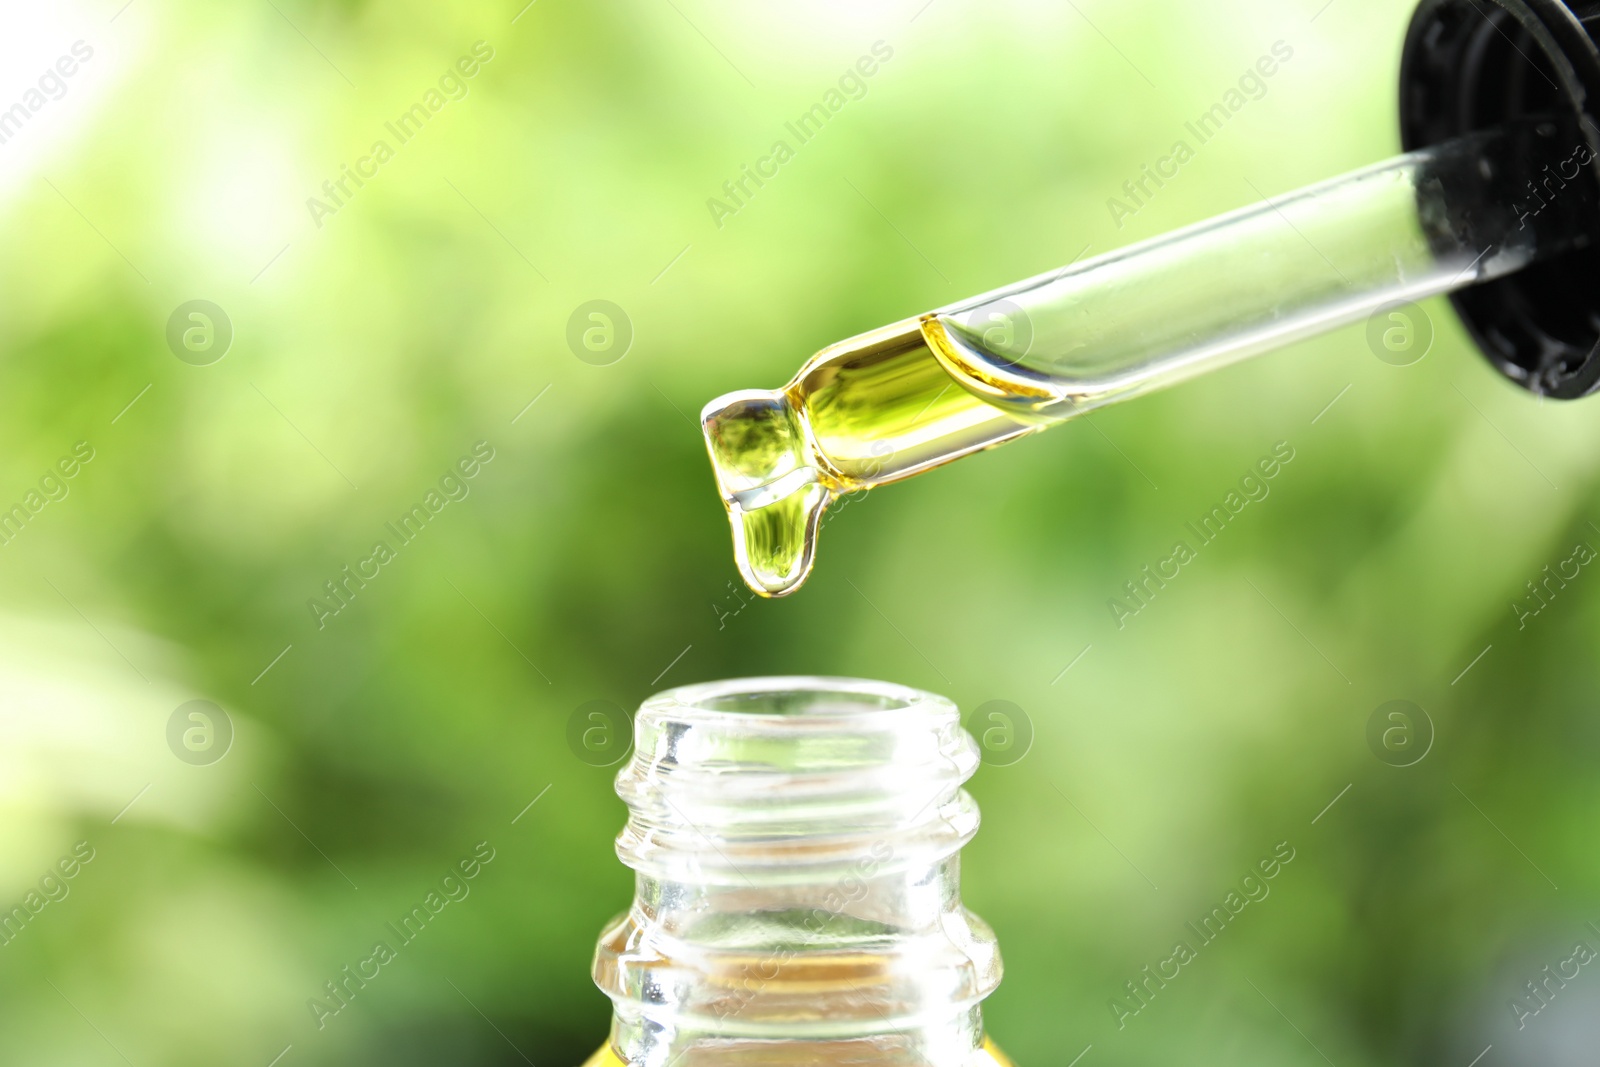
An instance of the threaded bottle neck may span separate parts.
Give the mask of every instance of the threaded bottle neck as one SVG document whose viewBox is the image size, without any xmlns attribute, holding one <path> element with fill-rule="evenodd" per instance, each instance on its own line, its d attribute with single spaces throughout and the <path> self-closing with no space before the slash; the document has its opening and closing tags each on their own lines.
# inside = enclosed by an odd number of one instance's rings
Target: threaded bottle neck
<svg viewBox="0 0 1600 1067">
<path fill-rule="evenodd" d="M 977 807 L 960 786 L 978 766 L 977 750 L 948 699 L 904 687 L 855 679 L 792 677 L 711 683 L 669 691 L 644 702 L 635 724 L 635 752 L 616 779 L 631 816 L 617 843 L 618 855 L 636 871 L 636 901 L 601 937 L 594 977 L 616 1006 L 615 1043 L 630 1063 L 666 1065 L 840 1062 L 927 1067 L 965 1064 L 981 1040 L 980 1002 L 999 982 L 1000 962 L 991 932 L 959 903 L 959 850 L 978 829 Z"/>
</svg>

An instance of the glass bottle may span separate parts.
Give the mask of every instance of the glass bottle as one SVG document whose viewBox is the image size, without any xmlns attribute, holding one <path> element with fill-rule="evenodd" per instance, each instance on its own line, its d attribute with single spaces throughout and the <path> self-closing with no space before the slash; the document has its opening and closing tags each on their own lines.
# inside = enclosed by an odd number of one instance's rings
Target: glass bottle
<svg viewBox="0 0 1600 1067">
<path fill-rule="evenodd" d="M 593 978 L 615 1007 L 610 1040 L 587 1067 L 995 1067 L 1009 1064 L 984 1038 L 980 1004 L 998 985 L 1002 968 L 994 936 L 959 900 L 959 850 L 978 830 L 978 810 L 961 784 L 975 772 L 980 756 L 953 703 L 943 697 L 890 683 L 825 677 L 780 677 L 713 682 L 670 690 L 646 700 L 635 721 L 635 749 L 615 783 L 631 814 L 615 848 L 637 877 L 634 904 L 602 933 L 594 959 Z"/>
</svg>

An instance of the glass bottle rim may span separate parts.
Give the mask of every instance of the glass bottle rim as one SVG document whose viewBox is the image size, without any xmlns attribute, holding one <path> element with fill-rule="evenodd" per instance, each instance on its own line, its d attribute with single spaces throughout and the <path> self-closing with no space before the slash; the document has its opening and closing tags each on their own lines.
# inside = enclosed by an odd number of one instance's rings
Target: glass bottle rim
<svg viewBox="0 0 1600 1067">
<path fill-rule="evenodd" d="M 904 727 L 906 719 L 929 716 L 959 718 L 957 705 L 941 695 L 892 682 L 842 676 L 798 675 L 730 679 L 684 685 L 653 695 L 642 703 L 639 717 L 662 718 L 700 723 L 716 722 L 729 727 L 760 730 L 767 725 L 785 733 L 811 729 L 820 731 L 838 729 L 844 719 L 853 727 L 891 729 Z"/>
</svg>

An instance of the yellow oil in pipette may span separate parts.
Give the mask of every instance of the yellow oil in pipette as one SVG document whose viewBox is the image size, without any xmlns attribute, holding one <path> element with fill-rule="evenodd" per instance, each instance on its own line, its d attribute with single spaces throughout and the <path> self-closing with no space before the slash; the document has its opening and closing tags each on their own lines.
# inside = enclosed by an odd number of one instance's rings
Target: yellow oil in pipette
<svg viewBox="0 0 1600 1067">
<path fill-rule="evenodd" d="M 818 522 L 826 505 L 842 494 L 888 483 L 1030 432 L 1040 424 L 1009 414 L 979 398 L 984 381 L 955 364 L 946 330 L 934 315 L 890 325 L 826 348 L 811 359 L 783 390 L 734 392 L 718 399 L 701 416 L 716 478 L 733 527 L 736 562 L 745 581 L 761 596 L 782 596 L 799 586 L 812 566 Z"/>
</svg>

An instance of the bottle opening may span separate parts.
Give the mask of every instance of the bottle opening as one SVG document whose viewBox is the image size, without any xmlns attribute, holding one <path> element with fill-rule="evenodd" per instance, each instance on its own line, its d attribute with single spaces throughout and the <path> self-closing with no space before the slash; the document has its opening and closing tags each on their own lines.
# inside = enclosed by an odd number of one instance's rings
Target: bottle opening
<svg viewBox="0 0 1600 1067">
<path fill-rule="evenodd" d="M 848 836 L 850 826 L 883 829 L 921 809 L 925 819 L 959 797 L 959 787 L 977 768 L 976 747 L 960 725 L 958 708 L 944 697 L 899 685 L 858 679 L 800 676 L 715 682 L 672 689 L 645 700 L 636 719 L 634 755 L 618 774 L 617 789 L 632 811 L 631 826 L 655 840 L 681 829 L 682 820 L 709 821 L 725 836 L 740 843 L 768 845 L 758 828 L 778 819 L 828 840 Z M 637 857 L 625 851 L 625 863 Z"/>
<path fill-rule="evenodd" d="M 807 717 L 844 717 L 869 714 L 879 711 L 899 711 L 919 706 L 929 694 L 922 694 L 885 683 L 836 681 L 827 679 L 777 678 L 762 682 L 717 683 L 671 691 L 663 695 L 682 705 L 707 711 L 754 715 Z"/>
</svg>

